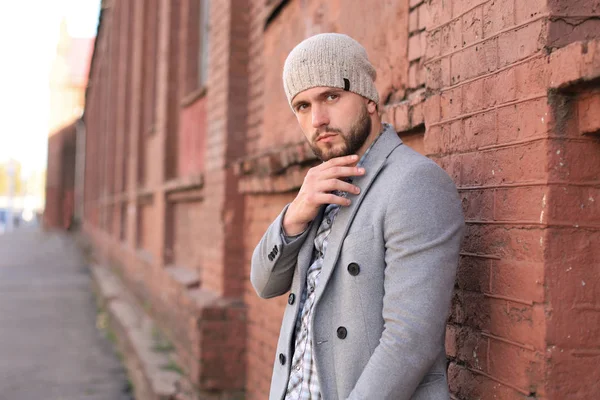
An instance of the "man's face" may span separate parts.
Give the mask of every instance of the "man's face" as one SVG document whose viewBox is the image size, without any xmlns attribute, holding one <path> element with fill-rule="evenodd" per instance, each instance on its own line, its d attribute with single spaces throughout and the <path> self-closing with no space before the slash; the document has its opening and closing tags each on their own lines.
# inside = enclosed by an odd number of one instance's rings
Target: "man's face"
<svg viewBox="0 0 600 400">
<path fill-rule="evenodd" d="M 368 100 L 354 93 L 335 88 L 323 87 L 316 87 L 301 92 L 293 99 L 292 107 L 309 144 L 314 152 L 323 162 L 332 158 L 358 153 L 365 150 L 363 146 L 371 132 L 371 116 L 367 104 Z"/>
</svg>

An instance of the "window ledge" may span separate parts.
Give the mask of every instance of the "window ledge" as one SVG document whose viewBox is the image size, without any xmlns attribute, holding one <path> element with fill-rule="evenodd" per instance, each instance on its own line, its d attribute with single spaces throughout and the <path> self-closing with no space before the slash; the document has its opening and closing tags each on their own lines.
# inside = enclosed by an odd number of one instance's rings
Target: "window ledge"
<svg viewBox="0 0 600 400">
<path fill-rule="evenodd" d="M 184 97 L 181 101 L 181 107 L 185 108 L 191 105 L 201 98 L 205 96 L 207 92 L 207 90 L 206 86 L 203 86 L 191 92 Z"/>
</svg>

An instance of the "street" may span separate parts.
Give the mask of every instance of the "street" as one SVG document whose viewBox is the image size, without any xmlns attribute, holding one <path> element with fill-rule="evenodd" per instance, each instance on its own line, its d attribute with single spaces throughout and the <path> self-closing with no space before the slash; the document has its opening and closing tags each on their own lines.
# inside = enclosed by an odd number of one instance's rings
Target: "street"
<svg viewBox="0 0 600 400">
<path fill-rule="evenodd" d="M 0 235 L 0 400 L 78 400 L 83 399 L 106 400 L 123 400 L 130 399 L 126 375 L 112 344 L 96 326 L 97 309 L 92 291 L 90 274 L 83 257 L 70 237 L 61 233 L 45 233 L 33 228 L 25 228 L 13 232 Z"/>
</svg>

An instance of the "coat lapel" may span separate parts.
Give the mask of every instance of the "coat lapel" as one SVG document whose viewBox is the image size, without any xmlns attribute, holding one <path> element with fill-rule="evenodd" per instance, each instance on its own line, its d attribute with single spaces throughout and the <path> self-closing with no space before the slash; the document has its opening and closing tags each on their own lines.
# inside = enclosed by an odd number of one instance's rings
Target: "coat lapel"
<svg viewBox="0 0 600 400">
<path fill-rule="evenodd" d="M 337 214 L 328 238 L 327 250 L 325 257 L 316 292 L 316 303 L 318 303 L 323 292 L 332 273 L 340 253 L 342 243 L 357 212 L 365 196 L 374 180 L 381 170 L 389 154 L 397 147 L 403 143 L 391 126 L 385 124 L 386 128 L 371 149 L 364 162 L 363 166 L 366 172 L 364 176 L 353 178 L 353 184 L 359 186 L 361 190 L 359 196 L 349 196 L 353 203 L 348 207 L 341 207 Z"/>
</svg>

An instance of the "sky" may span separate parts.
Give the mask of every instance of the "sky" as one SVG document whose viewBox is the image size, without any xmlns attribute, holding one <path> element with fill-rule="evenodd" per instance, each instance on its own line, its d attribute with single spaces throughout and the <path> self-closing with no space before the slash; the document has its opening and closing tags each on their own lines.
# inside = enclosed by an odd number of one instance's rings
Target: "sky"
<svg viewBox="0 0 600 400">
<path fill-rule="evenodd" d="M 95 37 L 97 28 L 100 0 L 0 0 L 0 56 L 3 60 L 0 64 L 0 162 L 13 158 L 21 162 L 24 175 L 44 169 L 47 162 L 47 147 L 49 116 L 49 76 L 56 49 L 62 18 L 66 18 L 69 34 L 74 37 Z"/>
</svg>

